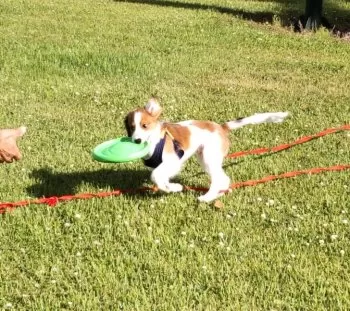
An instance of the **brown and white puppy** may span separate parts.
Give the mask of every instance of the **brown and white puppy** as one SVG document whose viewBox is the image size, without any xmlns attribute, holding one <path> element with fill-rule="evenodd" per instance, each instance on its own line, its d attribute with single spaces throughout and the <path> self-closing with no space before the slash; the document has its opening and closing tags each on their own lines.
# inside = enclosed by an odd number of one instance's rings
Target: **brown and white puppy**
<svg viewBox="0 0 350 311">
<path fill-rule="evenodd" d="M 191 120 L 174 123 L 161 122 L 159 119 L 162 109 L 156 100 L 153 98 L 142 108 L 136 109 L 128 114 L 125 120 L 125 124 L 128 135 L 134 142 L 139 143 L 147 142 L 150 147 L 149 153 L 143 159 L 145 164 L 153 169 L 151 175 L 151 179 L 159 189 L 168 192 L 177 192 L 182 191 L 183 187 L 179 184 L 170 182 L 170 179 L 179 173 L 184 162 L 189 159 L 192 155 L 196 155 L 202 167 L 209 175 L 211 180 L 211 184 L 208 192 L 198 198 L 200 201 L 209 202 L 215 199 L 225 191 L 229 189 L 230 179 L 223 170 L 222 166 L 224 157 L 228 154 L 230 144 L 228 136 L 230 130 L 242 127 L 249 124 L 257 124 L 269 122 L 277 123 L 282 122 L 288 114 L 287 112 L 260 113 L 247 117 L 227 122 L 221 125 L 210 121 L 201 121 Z"/>
</svg>

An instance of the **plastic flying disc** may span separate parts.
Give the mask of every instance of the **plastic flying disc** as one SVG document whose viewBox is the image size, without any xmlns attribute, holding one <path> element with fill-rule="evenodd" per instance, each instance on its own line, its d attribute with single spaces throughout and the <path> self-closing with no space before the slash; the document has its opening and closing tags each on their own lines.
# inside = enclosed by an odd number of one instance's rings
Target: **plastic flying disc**
<svg viewBox="0 0 350 311">
<path fill-rule="evenodd" d="M 122 138 L 113 139 L 102 143 L 94 148 L 92 152 L 92 156 L 94 160 L 101 162 L 113 163 L 116 162 L 127 162 L 139 159 L 143 157 L 147 154 L 149 150 L 149 146 L 146 142 L 139 144 L 132 142 L 131 138 L 127 137 L 120 137 Z"/>
</svg>

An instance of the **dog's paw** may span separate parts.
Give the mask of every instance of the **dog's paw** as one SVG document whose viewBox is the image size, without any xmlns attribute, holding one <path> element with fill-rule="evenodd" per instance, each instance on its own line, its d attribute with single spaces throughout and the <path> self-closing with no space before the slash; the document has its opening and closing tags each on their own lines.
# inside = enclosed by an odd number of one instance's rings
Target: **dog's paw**
<svg viewBox="0 0 350 311">
<path fill-rule="evenodd" d="M 198 199 L 200 202 L 204 202 L 208 203 L 224 195 L 225 192 L 224 191 L 218 192 L 210 192 L 210 191 L 203 195 L 198 197 Z"/>
<path fill-rule="evenodd" d="M 175 183 L 169 183 L 167 187 L 169 192 L 181 192 L 183 190 L 183 186 L 181 184 Z"/>
<path fill-rule="evenodd" d="M 217 198 L 217 196 L 215 196 L 204 194 L 206 195 L 199 196 L 198 199 L 201 202 L 209 203 L 210 202 Z"/>
<path fill-rule="evenodd" d="M 171 192 L 167 186 L 168 185 L 162 184 L 156 184 L 157 189 L 159 190 L 167 193 Z"/>
</svg>

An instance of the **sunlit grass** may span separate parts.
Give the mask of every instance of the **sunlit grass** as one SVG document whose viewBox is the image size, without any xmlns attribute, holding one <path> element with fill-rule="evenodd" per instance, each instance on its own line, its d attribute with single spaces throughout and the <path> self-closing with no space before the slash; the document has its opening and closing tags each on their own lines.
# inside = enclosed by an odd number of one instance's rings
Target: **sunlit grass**
<svg viewBox="0 0 350 311">
<path fill-rule="evenodd" d="M 90 150 L 102 141 L 125 134 L 123 119 L 128 111 L 143 104 L 152 93 L 158 95 L 164 108 L 164 119 L 175 121 L 187 119 L 208 119 L 220 122 L 262 111 L 290 111 L 290 117 L 282 124 L 252 126 L 232 133 L 231 152 L 282 143 L 350 122 L 350 45 L 322 30 L 316 34 L 296 34 L 276 23 L 258 23 L 233 14 L 222 14 L 215 10 L 111 1 L 19 1 L 5 0 L 0 3 L 1 39 L 0 58 L 0 127 L 29 126 L 28 134 L 19 142 L 25 158 L 20 162 L 0 167 L 0 203 L 39 197 L 132 188 L 149 185 L 148 172 L 140 162 L 120 164 L 102 164 L 91 160 Z M 339 172 L 294 178 L 236 190 L 222 198 L 223 209 L 197 203 L 198 193 L 128 195 L 59 204 L 54 208 L 33 205 L 1 216 L 0 237 L 0 307 L 18 310 L 310 310 L 349 310 L 349 172 Z M 269 156 L 245 158 L 225 161 L 225 169 L 235 182 L 306 168 L 350 163 L 350 138 L 348 133 L 342 132 Z M 291 6 L 286 1 L 194 1 L 195 3 L 251 12 L 269 12 L 277 15 Z M 186 185 L 207 186 L 208 180 L 195 161 L 190 160 L 178 180 Z M 348 2 L 327 3 L 347 10 Z M 302 11 L 302 2 L 294 7 Z"/>
</svg>

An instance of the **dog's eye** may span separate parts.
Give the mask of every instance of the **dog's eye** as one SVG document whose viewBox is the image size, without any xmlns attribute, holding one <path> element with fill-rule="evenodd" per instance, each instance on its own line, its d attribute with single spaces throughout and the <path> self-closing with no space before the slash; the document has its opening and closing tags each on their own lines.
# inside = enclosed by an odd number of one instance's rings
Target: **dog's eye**
<svg viewBox="0 0 350 311">
<path fill-rule="evenodd" d="M 142 124 L 142 128 L 146 129 L 148 126 L 148 124 L 144 124 L 146 123 Z"/>
</svg>

